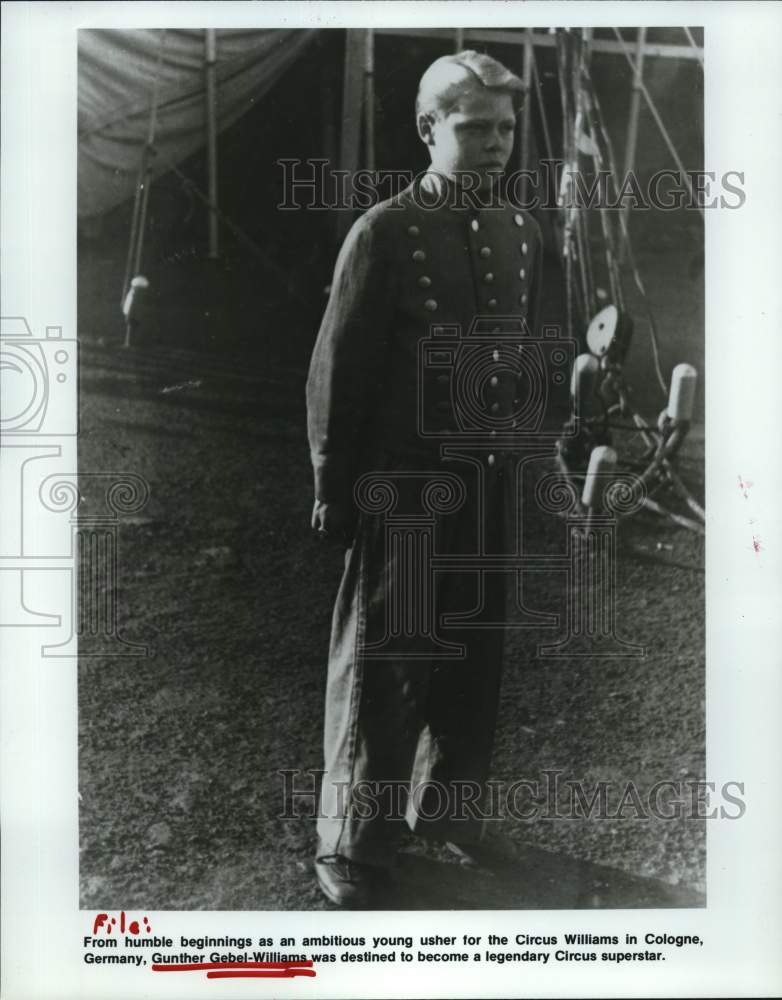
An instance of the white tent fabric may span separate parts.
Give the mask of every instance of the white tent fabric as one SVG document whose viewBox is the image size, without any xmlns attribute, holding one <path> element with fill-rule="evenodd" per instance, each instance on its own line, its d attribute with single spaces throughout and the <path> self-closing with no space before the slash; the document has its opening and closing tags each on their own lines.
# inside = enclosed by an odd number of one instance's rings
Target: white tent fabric
<svg viewBox="0 0 782 1000">
<path fill-rule="evenodd" d="M 151 162 L 152 177 L 168 170 L 167 162 L 178 163 L 205 144 L 205 30 L 83 30 L 79 32 L 78 153 L 78 216 L 89 217 L 103 213 L 134 194 L 142 151 L 147 139 L 154 78 L 158 77 L 158 103 L 155 145 L 158 154 Z M 258 101 L 289 66 L 302 55 L 318 33 L 314 30 L 218 30 L 217 35 L 216 87 L 219 130 L 232 125 Z"/>
</svg>

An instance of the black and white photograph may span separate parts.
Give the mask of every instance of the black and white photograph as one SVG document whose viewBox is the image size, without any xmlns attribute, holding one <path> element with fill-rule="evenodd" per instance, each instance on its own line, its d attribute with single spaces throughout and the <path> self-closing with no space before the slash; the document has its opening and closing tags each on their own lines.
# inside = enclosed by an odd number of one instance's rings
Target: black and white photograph
<svg viewBox="0 0 782 1000">
<path fill-rule="evenodd" d="M 2 3 L 0 427 L 3 495 L 0 535 L 1 998 L 160 996 L 773 996 L 780 990 L 780 774 L 780 469 L 776 452 L 782 132 L 776 3 L 227 2 L 30 4 Z"/>
<path fill-rule="evenodd" d="M 117 516 L 117 580 L 82 564 L 83 636 L 79 668 L 80 884 L 84 907 L 150 906 L 181 909 L 691 907 L 705 902 L 704 711 L 704 203 L 716 197 L 740 205 L 740 180 L 705 176 L 703 153 L 703 32 L 698 28 L 638 28 L 614 29 L 83 30 L 79 35 L 78 297 L 81 479 L 101 492 L 114 484 L 91 470 L 131 471 L 137 508 Z"/>
</svg>

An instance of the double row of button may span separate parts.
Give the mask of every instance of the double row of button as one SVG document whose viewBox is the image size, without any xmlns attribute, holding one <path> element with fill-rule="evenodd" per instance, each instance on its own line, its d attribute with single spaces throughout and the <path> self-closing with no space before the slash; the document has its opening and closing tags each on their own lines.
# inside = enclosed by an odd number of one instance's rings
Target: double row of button
<svg viewBox="0 0 782 1000">
<path fill-rule="evenodd" d="M 480 257 L 487 261 L 492 254 L 492 249 L 487 246 L 482 246 L 479 251 Z M 485 272 L 482 277 L 485 284 L 493 284 L 495 279 L 494 272 Z M 477 218 L 473 218 L 470 222 L 470 227 L 475 234 L 480 230 L 480 223 Z M 523 217 L 520 213 L 516 213 L 513 218 L 515 225 L 519 227 L 524 226 L 524 221 Z M 489 309 L 495 310 L 499 304 L 497 298 L 489 298 L 486 304 Z M 526 292 L 523 292 L 519 299 L 521 305 L 526 306 L 528 299 Z M 519 271 L 519 277 L 523 282 L 527 276 L 526 268 L 522 267 Z M 526 241 L 522 241 L 521 246 L 521 251 L 522 255 L 526 255 L 528 251 L 528 246 Z"/>
</svg>

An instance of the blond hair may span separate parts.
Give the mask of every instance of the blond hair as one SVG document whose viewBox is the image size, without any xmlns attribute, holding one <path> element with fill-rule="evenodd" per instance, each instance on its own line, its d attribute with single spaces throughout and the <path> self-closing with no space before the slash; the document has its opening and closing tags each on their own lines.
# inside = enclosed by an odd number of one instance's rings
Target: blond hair
<svg viewBox="0 0 782 1000">
<path fill-rule="evenodd" d="M 472 50 L 464 50 L 457 53 L 441 57 L 429 66 L 420 80 L 416 102 L 416 115 L 438 113 L 446 116 L 462 96 L 478 85 L 495 92 L 508 94 L 512 99 L 514 111 L 518 112 L 523 102 L 525 89 L 521 80 L 501 63 L 489 55 Z"/>
</svg>

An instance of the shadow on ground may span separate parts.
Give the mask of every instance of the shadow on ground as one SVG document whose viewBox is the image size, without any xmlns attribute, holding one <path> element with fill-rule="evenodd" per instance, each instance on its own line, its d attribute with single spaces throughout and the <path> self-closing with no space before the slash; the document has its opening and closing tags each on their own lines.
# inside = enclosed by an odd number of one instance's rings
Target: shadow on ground
<svg viewBox="0 0 782 1000">
<path fill-rule="evenodd" d="M 445 858 L 441 849 L 424 853 L 419 848 L 408 848 L 400 853 L 392 881 L 392 891 L 378 902 L 378 909 L 442 910 L 475 908 L 519 910 L 558 909 L 604 909 L 695 907 L 705 906 L 705 898 L 696 892 L 650 879 L 639 878 L 617 870 L 581 861 L 575 858 L 527 847 L 515 848 L 509 846 L 490 868 L 475 869 Z"/>
</svg>

